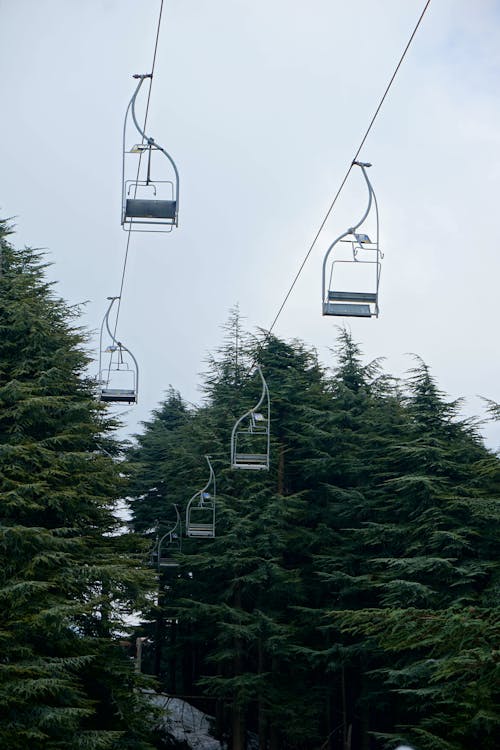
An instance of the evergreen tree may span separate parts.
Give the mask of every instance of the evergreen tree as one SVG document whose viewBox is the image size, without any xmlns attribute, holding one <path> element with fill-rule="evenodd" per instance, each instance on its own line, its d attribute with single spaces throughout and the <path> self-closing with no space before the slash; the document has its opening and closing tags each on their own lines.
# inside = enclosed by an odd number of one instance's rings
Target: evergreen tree
<svg viewBox="0 0 500 750">
<path fill-rule="evenodd" d="M 303 610 L 303 639 L 300 650 L 316 674 L 322 689 L 325 715 L 324 748 L 369 747 L 370 705 L 380 701 L 379 691 L 369 678 L 370 668 L 376 665 L 376 655 L 371 644 L 356 643 L 341 633 L 336 623 L 328 615 L 332 608 L 339 610 L 368 607 L 371 599 L 369 577 L 361 574 L 366 552 L 360 545 L 360 531 L 370 519 L 369 497 L 372 486 L 377 482 L 377 459 L 386 452 L 388 445 L 397 438 L 403 413 L 396 383 L 382 374 L 378 361 L 363 366 L 360 349 L 345 328 L 339 331 L 333 376 L 330 381 L 328 408 L 322 412 L 323 471 L 320 475 L 321 485 L 315 495 L 311 550 L 316 594 L 309 607 Z"/>
<path fill-rule="evenodd" d="M 485 731 L 489 750 L 495 734 L 495 654 L 487 654 L 487 639 L 495 636 L 494 608 L 498 602 L 497 561 L 493 532 L 498 485 L 498 458 L 486 450 L 472 425 L 458 418 L 459 403 L 447 403 L 424 364 L 419 361 L 406 387 L 382 372 L 379 361 L 363 366 L 360 349 L 346 330 L 340 332 L 333 377 L 327 378 L 314 353 L 299 342 L 286 343 L 268 335 L 257 345 L 243 334 L 238 311 L 232 312 L 224 345 L 212 360 L 203 384 L 207 401 L 165 429 L 161 419 L 179 406 L 171 392 L 130 453 L 135 529 L 144 530 L 162 512 L 155 493 L 165 486 L 164 502 L 182 504 L 205 482 L 204 454 L 210 453 L 218 478 L 216 539 L 184 539 L 177 572 L 160 575 L 158 609 L 162 612 L 163 682 L 217 714 L 217 734 L 229 736 L 232 750 L 244 749 L 246 729 L 258 733 L 260 750 L 347 750 L 372 750 L 411 737 L 422 750 L 464 750 Z M 229 438 L 234 421 L 260 397 L 258 379 L 245 376 L 257 361 L 262 368 L 272 397 L 270 472 L 233 471 L 229 467 Z M 471 646 L 459 651 L 460 626 L 467 623 Z"/>
<path fill-rule="evenodd" d="M 136 436 L 136 443 L 128 450 L 128 464 L 129 482 L 128 489 L 131 495 L 130 505 L 133 513 L 133 527 L 136 532 L 160 533 L 172 523 L 172 504 L 184 500 L 183 495 L 178 496 L 178 487 L 184 488 L 185 482 L 189 475 L 184 468 L 188 441 L 183 439 L 183 427 L 190 429 L 192 422 L 192 416 L 180 396 L 174 389 L 170 388 L 166 398 L 159 409 L 155 410 L 150 421 L 143 423 L 144 433 Z"/>
<path fill-rule="evenodd" d="M 14 750 L 128 748 L 136 750 L 150 748 L 147 712 L 135 688 L 137 683 L 130 662 L 117 642 L 126 615 L 141 604 L 148 589 L 150 576 L 140 570 L 129 540 L 118 534 L 119 523 L 112 512 L 122 489 L 117 466 L 110 456 L 118 451 L 111 435 L 114 425 L 94 399 L 93 385 L 84 375 L 88 361 L 83 349 L 85 337 L 72 323 L 75 313 L 54 295 L 44 276 L 45 267 L 38 253 L 29 249 L 15 250 L 7 241 L 8 228 L 3 223 L 0 238 L 0 546 L 2 563 L 0 573 L 0 746 Z"/>
<path fill-rule="evenodd" d="M 426 365 L 419 360 L 408 382 L 409 391 L 404 408 L 408 419 L 404 430 L 375 465 L 377 482 L 367 497 L 368 519 L 357 535 L 365 556 L 357 578 L 369 588 L 364 608 L 335 616 L 352 636 L 362 634 L 379 658 L 378 668 L 400 700 L 392 705 L 392 726 L 424 750 L 464 750 L 474 744 L 492 750 L 498 740 L 497 690 L 494 686 L 495 664 L 488 652 L 487 639 L 495 634 L 493 607 L 498 607 L 498 553 L 493 530 L 498 524 L 499 459 L 485 449 L 472 424 L 458 418 L 459 402 L 448 402 L 437 387 Z M 399 735 L 387 726 L 379 735 L 392 741 Z"/>
<path fill-rule="evenodd" d="M 217 537 L 213 540 L 183 540 L 183 573 L 160 584 L 164 593 L 164 620 L 176 624 L 175 648 L 189 654 L 191 676 L 195 672 L 204 693 L 217 699 L 220 727 L 232 734 L 232 747 L 244 747 L 244 725 L 259 733 L 262 748 L 268 742 L 275 748 L 285 741 L 292 747 L 307 747 L 320 714 L 313 701 L 304 709 L 303 692 L 289 681 L 298 669 L 297 655 L 293 648 L 295 633 L 293 604 L 306 602 L 307 592 L 302 580 L 307 562 L 307 502 L 301 493 L 306 490 L 299 466 L 311 455 L 310 436 L 303 436 L 303 424 L 321 413 L 321 396 L 326 406 L 329 397 L 322 393 L 322 374 L 314 355 L 297 342 L 291 346 L 269 337 L 263 346 L 254 347 L 245 342 L 237 313 L 233 313 L 228 328 L 228 337 L 218 359 L 212 359 L 205 385 L 207 404 L 196 412 L 186 431 L 181 428 L 174 434 L 180 445 L 199 446 L 198 467 L 203 467 L 202 454 L 210 449 L 218 480 L 217 515 Z M 259 360 L 272 394 L 272 466 L 270 472 L 252 473 L 228 469 L 229 439 L 235 419 L 258 399 L 260 386 L 256 379 L 244 379 L 239 368 Z M 131 459 L 141 475 L 142 448 L 158 430 L 149 425 Z M 188 464 L 186 452 L 184 463 L 193 475 L 184 492 L 187 500 L 199 474 L 199 468 Z M 170 458 L 160 471 L 171 477 L 179 455 L 171 450 Z M 188 693 L 198 689 L 184 673 L 183 688 Z M 304 685 L 308 677 L 308 665 L 304 662 L 301 677 Z M 223 707 L 231 705 L 230 716 L 225 717 Z M 310 723 L 304 724 L 304 711 L 308 711 Z M 161 443 L 168 453 L 169 439 Z"/>
</svg>

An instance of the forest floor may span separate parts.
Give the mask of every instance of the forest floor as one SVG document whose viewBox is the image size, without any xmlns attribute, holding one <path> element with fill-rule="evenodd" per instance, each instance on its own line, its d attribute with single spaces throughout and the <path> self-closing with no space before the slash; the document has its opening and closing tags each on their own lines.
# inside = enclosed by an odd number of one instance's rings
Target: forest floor
<svg viewBox="0 0 500 750">
<path fill-rule="evenodd" d="M 145 691 L 146 695 L 153 705 L 159 708 L 162 714 L 161 728 L 179 744 L 179 748 L 185 748 L 191 750 L 227 750 L 227 743 L 216 740 L 210 733 L 215 719 L 181 699 L 171 697 L 164 693 L 156 693 L 152 691 Z M 247 746 L 249 750 L 258 750 L 258 738 L 250 731 L 247 736 Z"/>
</svg>

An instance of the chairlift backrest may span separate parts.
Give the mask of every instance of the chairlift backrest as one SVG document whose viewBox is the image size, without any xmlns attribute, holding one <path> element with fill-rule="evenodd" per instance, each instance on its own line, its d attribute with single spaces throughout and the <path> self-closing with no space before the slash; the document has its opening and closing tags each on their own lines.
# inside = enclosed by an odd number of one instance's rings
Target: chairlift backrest
<svg viewBox="0 0 500 750">
<path fill-rule="evenodd" d="M 359 162 L 352 163 L 361 168 L 368 190 L 368 205 L 361 219 L 352 227 L 335 239 L 328 249 L 324 258 L 322 274 L 322 313 L 326 316 L 365 317 L 378 317 L 379 311 L 378 301 L 382 255 L 379 245 L 379 220 L 377 200 L 366 171 L 370 164 Z M 373 205 L 374 209 L 376 227 L 375 240 L 371 240 L 369 235 L 357 231 L 367 218 Z M 331 261 L 330 272 L 327 280 L 327 263 Z M 347 248 L 340 243 L 346 243 L 350 246 Z"/>
<path fill-rule="evenodd" d="M 186 535 L 189 537 L 204 538 L 215 538 L 215 513 L 216 483 L 215 474 L 212 467 L 209 456 L 205 456 L 208 464 L 210 473 L 209 478 L 205 486 L 194 494 L 189 501 L 186 510 Z"/>
<path fill-rule="evenodd" d="M 116 339 L 110 328 L 109 317 L 113 305 L 119 297 L 111 297 L 109 305 L 101 325 L 100 336 L 98 386 L 98 394 L 99 400 L 106 403 L 133 404 L 137 403 L 138 397 L 138 382 L 139 376 L 138 363 L 131 351 L 121 342 Z M 106 332 L 112 343 L 105 345 L 104 336 Z"/>
<path fill-rule="evenodd" d="M 256 367 L 262 383 L 262 390 L 260 398 L 256 405 L 236 421 L 231 434 L 231 468 L 249 470 L 268 470 L 270 459 L 270 400 L 268 388 L 260 366 Z"/>
<path fill-rule="evenodd" d="M 121 221 L 123 228 L 129 231 L 170 232 L 174 226 L 178 225 L 179 195 L 179 176 L 176 164 L 168 152 L 142 129 L 138 121 L 135 108 L 137 96 L 146 78 L 152 78 L 148 75 L 134 75 L 139 81 L 126 111 L 123 133 L 122 172 L 122 214 Z M 130 128 L 132 125 L 142 138 L 140 143 L 131 142 Z M 134 138 L 138 137 L 134 130 Z"/>
</svg>

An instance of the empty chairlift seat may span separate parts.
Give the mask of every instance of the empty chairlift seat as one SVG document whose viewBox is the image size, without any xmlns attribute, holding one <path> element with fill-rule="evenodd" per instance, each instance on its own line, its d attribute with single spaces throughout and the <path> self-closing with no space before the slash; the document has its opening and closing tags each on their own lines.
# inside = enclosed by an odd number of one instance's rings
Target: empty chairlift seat
<svg viewBox="0 0 500 750">
<path fill-rule="evenodd" d="M 113 305 L 119 297 L 112 297 L 108 308 L 101 325 L 99 356 L 98 393 L 99 400 L 105 403 L 128 404 L 136 404 L 138 399 L 138 363 L 131 351 L 121 342 L 116 339 L 110 328 L 109 317 Z M 106 334 L 111 342 L 106 345 L 105 340 Z"/>
<path fill-rule="evenodd" d="M 159 572 L 169 569 L 179 567 L 179 559 L 175 555 L 181 552 L 182 542 L 182 530 L 181 517 L 177 505 L 174 505 L 176 516 L 175 524 L 160 536 L 158 533 L 156 542 L 151 554 L 151 561 L 153 566 L 157 568 Z"/>
<path fill-rule="evenodd" d="M 139 82 L 126 111 L 123 135 L 122 176 L 122 212 L 121 221 L 123 228 L 129 231 L 170 232 L 178 223 L 179 191 L 179 176 L 176 164 L 168 152 L 140 127 L 135 111 L 136 99 L 145 79 L 151 75 L 138 75 Z M 137 138 L 137 131 L 141 137 L 141 143 L 133 143 L 133 138 Z"/>
<path fill-rule="evenodd" d="M 262 389 L 260 398 L 256 405 L 237 420 L 233 428 L 231 438 L 231 465 L 232 469 L 255 470 L 268 470 L 270 459 L 270 401 L 268 388 L 260 367 L 256 368 L 261 379 Z"/>
<path fill-rule="evenodd" d="M 354 162 L 362 171 L 368 190 L 368 205 L 362 217 L 355 226 L 350 228 L 336 239 L 328 249 L 323 262 L 322 283 L 322 312 L 324 316 L 362 317 L 363 318 L 378 317 L 379 309 L 378 300 L 382 253 L 379 247 L 379 225 L 378 208 L 375 195 L 366 171 L 370 164 Z M 376 238 L 373 242 L 367 234 L 356 232 L 374 207 Z M 330 262 L 330 271 L 327 279 L 327 269 Z"/>
<path fill-rule="evenodd" d="M 189 521 L 186 528 L 187 536 L 191 537 L 206 538 L 215 538 L 215 505 L 213 497 L 210 493 L 204 492 L 202 498 L 197 498 L 198 502 L 193 503 L 189 510 Z"/>
<path fill-rule="evenodd" d="M 189 501 L 186 510 L 186 534 L 188 537 L 201 538 L 215 538 L 215 515 L 216 481 L 214 472 L 210 460 L 210 456 L 205 456 L 209 467 L 209 478 L 205 486 L 194 494 Z"/>
</svg>

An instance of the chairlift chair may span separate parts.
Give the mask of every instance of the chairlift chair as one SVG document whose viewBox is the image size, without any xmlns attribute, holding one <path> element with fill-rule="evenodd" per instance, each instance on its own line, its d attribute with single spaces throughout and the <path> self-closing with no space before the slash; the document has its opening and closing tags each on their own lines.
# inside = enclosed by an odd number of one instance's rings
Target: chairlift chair
<svg viewBox="0 0 500 750">
<path fill-rule="evenodd" d="M 339 236 L 329 247 L 324 258 L 322 274 L 322 312 L 324 316 L 363 317 L 363 318 L 378 317 L 379 311 L 378 301 L 382 254 L 379 245 L 379 220 L 377 200 L 366 171 L 370 164 L 355 161 L 353 164 L 360 167 L 368 188 L 368 206 L 358 223 Z M 368 234 L 358 232 L 359 228 L 369 215 L 373 205 L 375 216 L 375 241 L 371 240 Z M 327 263 L 332 258 L 329 278 L 327 282 Z M 346 243 L 351 247 L 346 247 L 340 243 Z"/>
<path fill-rule="evenodd" d="M 270 459 L 270 400 L 268 388 L 260 366 L 256 367 L 262 382 L 262 390 L 260 398 L 256 405 L 237 420 L 233 428 L 231 438 L 231 468 L 249 470 L 268 470 Z"/>
<path fill-rule="evenodd" d="M 178 226 L 179 190 L 179 174 L 175 163 L 169 153 L 151 137 L 147 135 L 138 122 L 135 109 L 137 96 L 145 79 L 151 78 L 151 74 L 134 75 L 139 81 L 126 111 L 123 133 L 122 174 L 122 211 L 121 224 L 126 231 L 170 232 L 174 226 Z M 129 115 L 141 139 L 139 143 L 131 143 Z M 152 178 L 152 166 L 159 169 L 160 179 Z M 171 178 L 165 179 L 170 174 Z"/>
<path fill-rule="evenodd" d="M 209 478 L 206 484 L 202 489 L 195 493 L 189 501 L 186 510 L 186 535 L 189 537 L 204 538 L 215 538 L 215 513 L 216 483 L 215 474 L 212 467 L 209 456 L 205 456 L 208 464 L 210 473 Z"/>
<path fill-rule="evenodd" d="M 110 303 L 101 325 L 100 338 L 99 358 L 98 393 L 100 401 L 107 403 L 136 404 L 138 399 L 138 377 L 139 373 L 137 360 L 129 349 L 121 342 L 117 340 L 111 330 L 109 323 L 109 315 L 114 304 L 118 297 L 109 297 Z M 106 347 L 104 343 L 104 333 L 105 329 L 111 342 Z M 103 362 L 109 354 L 108 365 Z M 131 364 L 125 359 L 126 354 L 130 358 Z"/>
<path fill-rule="evenodd" d="M 156 542 L 151 554 L 151 560 L 154 567 L 157 567 L 158 571 L 174 568 L 179 566 L 179 561 L 173 554 L 181 552 L 182 544 L 182 523 L 180 513 L 176 504 L 173 504 L 176 515 L 176 519 L 175 524 L 162 535 L 157 537 Z"/>
</svg>

